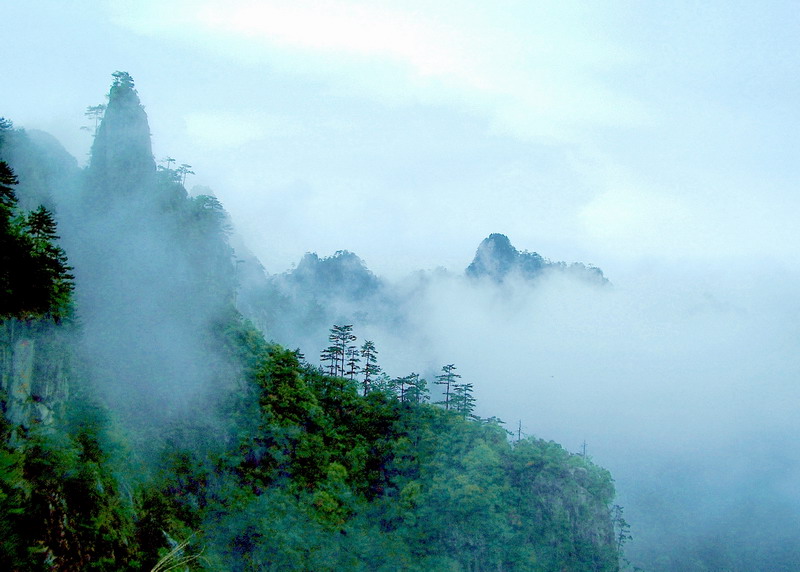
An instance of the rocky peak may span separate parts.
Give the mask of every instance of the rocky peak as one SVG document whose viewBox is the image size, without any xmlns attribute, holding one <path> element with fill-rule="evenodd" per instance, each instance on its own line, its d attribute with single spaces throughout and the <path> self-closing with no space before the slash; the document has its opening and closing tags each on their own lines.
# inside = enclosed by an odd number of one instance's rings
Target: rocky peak
<svg viewBox="0 0 800 572">
<path fill-rule="evenodd" d="M 487 277 L 497 282 L 502 282 L 509 274 L 514 273 L 526 279 L 533 279 L 547 271 L 566 272 L 580 278 L 594 282 L 603 283 L 607 282 L 600 269 L 580 263 L 551 262 L 535 252 L 519 251 L 513 246 L 507 236 L 499 233 L 493 233 L 481 242 L 472 261 L 465 272 L 468 277 L 475 278 Z"/>
<path fill-rule="evenodd" d="M 507 274 L 520 265 L 521 258 L 529 253 L 520 253 L 511 243 L 506 235 L 498 233 L 492 233 L 480 243 L 473 260 L 466 270 L 467 275 L 474 278 L 487 276 L 497 281 L 502 281 Z"/>
<path fill-rule="evenodd" d="M 148 119 L 134 86 L 133 79 L 125 72 L 116 72 L 108 97 L 108 102 L 103 118 L 98 127 L 92 147 L 89 174 L 94 197 L 136 196 L 146 193 L 155 180 L 156 167 L 153 157 Z"/>
</svg>

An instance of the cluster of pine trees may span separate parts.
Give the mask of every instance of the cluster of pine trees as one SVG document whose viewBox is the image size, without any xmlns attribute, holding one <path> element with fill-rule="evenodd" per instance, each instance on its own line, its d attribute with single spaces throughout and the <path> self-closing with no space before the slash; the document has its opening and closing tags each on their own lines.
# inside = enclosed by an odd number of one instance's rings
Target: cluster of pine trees
<svg viewBox="0 0 800 572">
<path fill-rule="evenodd" d="M 355 343 L 358 338 L 353 333 L 353 324 L 335 325 L 331 328 L 328 340 L 330 344 L 321 353 L 322 371 L 330 376 L 346 378 L 352 381 L 361 375 L 360 382 L 364 397 L 371 391 L 379 391 L 395 396 L 402 403 L 427 403 L 431 400 L 427 380 L 413 372 L 405 376 L 393 378 L 386 374 L 378 363 L 378 352 L 373 340 L 365 340 L 360 347 Z M 454 371 L 458 368 L 453 364 L 443 365 L 441 374 L 437 375 L 434 384 L 443 386 L 442 400 L 434 402 L 447 410 L 457 411 L 464 418 L 473 416 L 476 401 L 473 395 L 473 384 L 457 382 L 462 377 Z"/>
<path fill-rule="evenodd" d="M 31 570 L 618 570 L 620 552 L 610 513 L 615 488 L 607 471 L 553 443 L 531 438 L 512 441 L 499 421 L 473 417 L 472 384 L 461 383 L 454 364 L 445 365 L 436 379 L 444 399 L 429 404 L 427 382 L 417 374 L 391 379 L 380 369 L 374 342 L 358 344 L 350 326 L 334 326 L 321 368 L 306 363 L 300 353 L 268 341 L 236 310 L 227 214 L 213 196 L 188 197 L 181 175 L 156 167 L 149 152 L 149 129 L 130 75 L 117 72 L 97 129 L 92 159 L 80 189 L 95 208 L 90 222 L 105 232 L 102 220 L 120 212 L 145 213 L 159 221 L 159 240 L 176 239 L 166 263 L 145 266 L 152 236 L 118 225 L 115 231 L 138 239 L 92 235 L 88 224 L 82 230 L 83 249 L 70 263 L 58 244 L 54 219 L 45 209 L 23 214 L 16 208 L 11 167 L 3 163 L 2 240 L 17 247 L 3 251 L 3 339 L 0 432 L 0 569 Z M 211 386 L 183 410 L 158 411 L 144 407 L 143 392 L 112 392 L 103 384 L 166 383 L 182 369 L 136 368 L 138 351 L 115 363 L 85 352 L 81 340 L 100 328 L 108 344 L 119 343 L 114 312 L 97 317 L 95 303 L 123 314 L 134 297 L 114 290 L 112 253 L 140 261 L 149 287 L 166 294 L 136 292 L 141 300 L 172 304 L 159 309 L 164 320 L 149 323 L 145 306 L 128 313 L 141 333 L 120 338 L 124 343 L 155 340 L 172 313 L 200 332 L 194 372 L 212 371 Z M 46 388 L 56 377 L 69 381 L 69 392 L 30 392 L 25 375 Z M 52 414 L 48 418 L 8 414 L 22 402 L 36 402 Z M 71 337 L 57 344 L 36 332 L 68 329 Z M 123 125 L 136 131 L 136 145 L 126 146 Z M 37 348 L 29 367 L 20 360 L 31 343 Z M 200 283 L 190 287 L 179 282 L 186 275 Z M 79 318 L 69 325 L 62 318 L 72 311 Z M 24 298 L 22 292 L 42 292 L 39 298 Z M 177 280 L 183 297 L 171 295 Z M 25 275 L 26 264 L 42 267 Z M 75 297 L 70 264 L 75 264 Z"/>
</svg>

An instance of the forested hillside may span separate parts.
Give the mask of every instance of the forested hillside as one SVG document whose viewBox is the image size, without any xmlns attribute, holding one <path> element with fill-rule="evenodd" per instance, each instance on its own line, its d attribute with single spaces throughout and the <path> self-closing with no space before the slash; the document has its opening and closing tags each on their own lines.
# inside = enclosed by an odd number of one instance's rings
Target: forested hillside
<svg viewBox="0 0 800 572">
<path fill-rule="evenodd" d="M 230 218 L 213 194 L 188 195 L 185 184 L 193 166 L 168 158 L 157 164 L 152 154 L 147 117 L 130 74 L 116 72 L 106 104 L 88 108 L 96 129 L 89 164 L 83 169 L 48 135 L 23 131 L 5 119 L 0 126 L 0 238 L 2 242 L 0 480 L 0 568 L 11 570 L 490 570 L 573 571 L 618 570 L 629 529 L 614 499 L 613 480 L 607 471 L 551 441 L 509 433 L 499 419 L 475 416 L 473 386 L 490 380 L 461 380 L 456 365 L 446 363 L 429 383 L 418 372 L 421 364 L 407 363 L 405 372 L 384 372 L 375 343 L 357 339 L 358 324 L 329 324 L 328 343 L 319 358 L 281 346 L 280 330 L 260 331 L 239 312 L 271 299 L 240 298 L 242 276 L 231 241 Z M 296 306 L 300 299 L 326 304 L 325 289 L 347 289 L 349 304 L 381 295 L 381 284 L 353 254 L 342 252 L 333 264 L 309 254 L 292 274 L 280 278 L 284 295 L 262 310 L 277 323 L 314 313 Z M 602 281 L 602 272 L 578 269 Z"/>
</svg>

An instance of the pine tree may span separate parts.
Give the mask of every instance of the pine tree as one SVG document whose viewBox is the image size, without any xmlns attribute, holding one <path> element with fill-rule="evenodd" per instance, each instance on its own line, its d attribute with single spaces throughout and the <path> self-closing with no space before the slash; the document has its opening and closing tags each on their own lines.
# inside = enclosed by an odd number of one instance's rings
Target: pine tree
<svg viewBox="0 0 800 572">
<path fill-rule="evenodd" d="M 38 263 L 40 274 L 45 286 L 47 299 L 48 312 L 54 319 L 59 320 L 69 312 L 69 303 L 74 286 L 72 281 L 75 277 L 69 272 L 72 268 L 68 265 L 66 253 L 55 242 L 60 238 L 56 231 L 56 223 L 52 214 L 43 205 L 28 215 L 25 224 L 28 235 L 32 240 L 32 252 Z"/>
<path fill-rule="evenodd" d="M 411 376 L 398 377 L 391 380 L 391 385 L 392 389 L 398 398 L 401 403 L 405 403 L 407 400 L 407 388 L 409 385 L 411 380 Z"/>
<path fill-rule="evenodd" d="M 4 162 L 0 162 L 0 292 L 4 293 L 0 299 L 0 317 L 24 317 L 47 316 L 60 321 L 68 312 L 73 280 L 65 253 L 57 244 L 56 223 L 51 213 L 42 206 L 26 216 L 16 214 L 17 198 L 13 188 L 18 181 L 11 168 Z"/>
<path fill-rule="evenodd" d="M 184 163 L 179 166 L 176 170 L 182 186 L 185 186 L 187 175 L 192 174 L 196 174 L 190 170 L 192 166 Z"/>
<path fill-rule="evenodd" d="M 459 383 L 453 385 L 453 395 L 451 401 L 451 407 L 466 419 L 468 416 L 472 416 L 475 406 L 475 399 L 472 394 L 473 390 L 473 383 L 457 384 Z"/>
<path fill-rule="evenodd" d="M 323 363 L 328 362 L 329 375 L 340 377 L 347 375 L 346 363 L 349 351 L 355 351 L 355 346 L 351 344 L 358 338 L 352 334 L 353 325 L 335 325 L 330 329 L 329 339 L 330 345 L 322 352 L 321 357 Z"/>
<path fill-rule="evenodd" d="M 408 384 L 409 386 L 406 392 L 406 400 L 409 402 L 419 404 L 425 402 L 429 399 L 429 392 L 427 388 L 427 381 L 418 374 L 417 373 L 413 373 L 408 376 Z"/>
<path fill-rule="evenodd" d="M 0 223 L 5 227 L 10 224 L 13 212 L 17 204 L 17 197 L 12 187 L 18 183 L 18 179 L 6 162 L 0 160 Z"/>
<path fill-rule="evenodd" d="M 376 376 L 381 372 L 381 368 L 377 363 L 377 351 L 374 344 L 371 340 L 366 340 L 361 347 L 360 352 L 363 359 L 364 365 L 361 370 L 364 374 L 363 385 L 363 395 L 367 395 L 371 388 L 372 383 Z"/>
<path fill-rule="evenodd" d="M 358 349 L 353 344 L 347 347 L 345 354 L 347 359 L 346 365 L 347 369 L 345 375 L 351 380 L 355 379 L 355 376 L 359 373 L 361 369 L 359 365 L 360 359 Z"/>
<path fill-rule="evenodd" d="M 623 515 L 623 508 L 619 505 L 614 505 L 611 510 L 611 521 L 614 529 L 617 552 L 621 557 L 624 544 L 628 541 L 634 539 L 630 533 L 630 526 L 624 518 Z"/>
<path fill-rule="evenodd" d="M 19 230 L 13 220 L 17 198 L 12 186 L 17 184 L 17 178 L 6 162 L 0 162 L 0 294 L 0 316 L 15 315 L 18 304 L 15 299 L 20 288 L 19 281 L 19 270 L 20 262 L 24 255 L 24 249 Z"/>
<path fill-rule="evenodd" d="M 129 89 L 134 90 L 134 82 L 132 76 L 127 72 L 121 71 L 117 71 L 112 74 L 112 76 L 114 79 L 112 86 L 114 88 L 123 87 Z"/>
<path fill-rule="evenodd" d="M 323 365 L 323 371 L 329 375 L 334 376 L 336 372 L 336 366 L 338 359 L 334 351 L 336 349 L 330 346 L 321 351 L 320 359 Z"/>
<path fill-rule="evenodd" d="M 90 131 L 92 135 L 96 134 L 100 122 L 104 114 L 106 107 L 105 103 L 94 106 L 88 106 L 84 114 L 86 117 L 94 122 L 93 127 L 81 127 L 82 130 Z"/>
<path fill-rule="evenodd" d="M 380 371 L 370 382 L 369 391 L 380 391 L 391 395 L 395 395 L 395 388 L 392 380 L 387 373 Z"/>
<path fill-rule="evenodd" d="M 453 364 L 449 364 L 442 367 L 442 374 L 436 376 L 437 381 L 434 384 L 445 386 L 445 399 L 436 403 L 444 406 L 445 410 L 449 410 L 451 406 L 451 397 L 452 387 L 458 379 L 462 377 L 458 374 L 454 373 L 457 367 Z"/>
</svg>

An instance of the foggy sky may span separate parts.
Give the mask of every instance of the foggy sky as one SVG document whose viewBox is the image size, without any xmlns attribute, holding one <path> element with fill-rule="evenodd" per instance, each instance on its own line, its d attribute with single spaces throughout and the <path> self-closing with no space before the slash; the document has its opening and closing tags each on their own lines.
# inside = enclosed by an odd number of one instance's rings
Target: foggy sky
<svg viewBox="0 0 800 572">
<path fill-rule="evenodd" d="M 654 515 L 643 503 L 671 499 L 690 474 L 681 507 L 696 501 L 693 525 L 725 516 L 755 483 L 764 483 L 768 506 L 800 506 L 800 450 L 790 437 L 797 434 L 800 304 L 798 300 L 799 124 L 798 12 L 794 3 L 607 3 L 449 2 L 290 2 L 53 2 L 34 1 L 5 6 L 0 112 L 18 126 L 52 132 L 80 160 L 85 159 L 92 138 L 80 129 L 84 107 L 102 102 L 114 70 L 130 71 L 149 117 L 156 159 L 169 155 L 196 171 L 186 184 L 210 185 L 268 272 L 283 272 L 309 250 L 325 255 L 344 248 L 357 253 L 377 275 L 399 278 L 414 270 L 444 266 L 456 274 L 466 268 L 480 240 L 493 232 L 507 233 L 515 246 L 558 260 L 593 262 L 614 284 L 604 291 L 553 279 L 533 291 L 513 282 L 499 291 L 450 276 L 433 282 L 412 317 L 420 337 L 397 341 L 397 332 L 368 331 L 380 347 L 407 348 L 383 353 L 396 374 L 453 362 L 475 387 L 480 410 L 577 451 L 585 439 L 595 460 L 612 470 L 633 523 Z M 656 525 L 639 533 L 658 541 Z M 680 513 L 661 530 L 687 520 Z"/>
<path fill-rule="evenodd" d="M 793 214 L 800 206 L 793 184 L 797 179 L 798 14 L 791 3 L 671 3 L 669 7 L 634 3 L 525 3 L 417 2 L 171 2 L 34 2 L 10 3 L 4 10 L 1 111 L 19 126 L 51 131 L 79 158 L 86 157 L 91 137 L 80 129 L 84 107 L 102 102 L 113 70 L 131 72 L 150 118 L 157 160 L 167 155 L 192 165 L 196 175 L 187 182 L 213 188 L 270 272 L 282 272 L 309 250 L 325 254 L 344 247 L 359 254 L 376 273 L 400 275 L 417 268 L 464 268 L 480 239 L 492 232 L 506 232 L 516 244 L 558 259 L 594 262 L 613 277 L 641 261 L 737 260 L 743 257 L 769 257 L 778 263 L 798 254 Z"/>
</svg>

